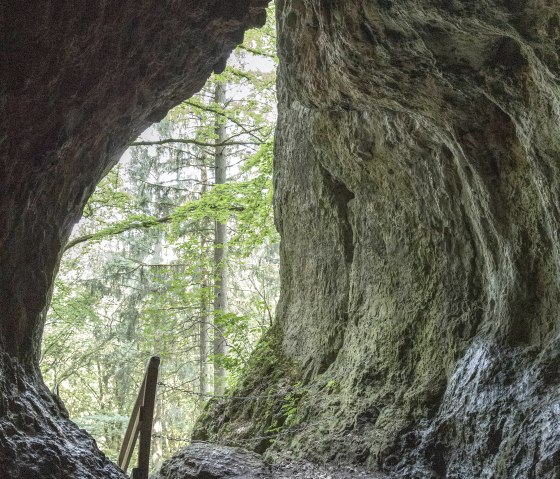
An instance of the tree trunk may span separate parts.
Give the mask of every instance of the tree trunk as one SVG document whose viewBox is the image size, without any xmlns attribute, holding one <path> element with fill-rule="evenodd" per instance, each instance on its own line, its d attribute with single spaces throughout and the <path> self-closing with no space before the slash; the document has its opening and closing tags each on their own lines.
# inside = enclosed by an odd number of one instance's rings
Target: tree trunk
<svg viewBox="0 0 560 479">
<path fill-rule="evenodd" d="M 208 292 L 209 284 L 209 274 L 207 270 L 206 261 L 207 250 L 206 246 L 207 240 L 207 234 L 202 227 L 200 238 L 201 261 L 200 268 L 200 285 L 202 293 L 200 299 L 199 341 L 199 391 L 201 395 L 199 403 L 201 406 L 205 401 L 205 395 L 208 394 L 208 377 L 209 373 L 208 368 L 209 316 Z M 201 196 L 205 194 L 208 188 L 208 173 L 206 163 L 206 159 L 203 155 L 200 161 L 201 183 Z M 202 221 L 206 223 L 208 219 Z"/>
<path fill-rule="evenodd" d="M 214 247 L 214 371 L 214 395 L 223 395 L 226 381 L 226 371 L 223 365 L 223 360 L 227 353 L 227 345 L 223 326 L 220 323 L 219 316 L 227 311 L 226 253 L 227 243 L 227 224 L 216 220 L 215 224 Z M 225 184 L 227 180 L 227 159 L 225 146 L 218 146 L 214 148 L 215 170 L 215 185 Z M 222 116 L 217 115 L 215 132 L 217 136 L 216 143 L 224 143 L 226 139 L 226 125 Z M 223 82 L 217 82 L 215 89 L 215 102 L 219 108 L 223 108 L 225 104 L 226 86 Z"/>
<path fill-rule="evenodd" d="M 157 394 L 153 420 L 153 433 L 154 435 L 152 443 L 151 460 L 151 470 L 158 470 L 162 466 L 164 450 L 163 452 L 164 437 L 163 425 L 164 409 L 163 398 L 161 394 Z"/>
</svg>

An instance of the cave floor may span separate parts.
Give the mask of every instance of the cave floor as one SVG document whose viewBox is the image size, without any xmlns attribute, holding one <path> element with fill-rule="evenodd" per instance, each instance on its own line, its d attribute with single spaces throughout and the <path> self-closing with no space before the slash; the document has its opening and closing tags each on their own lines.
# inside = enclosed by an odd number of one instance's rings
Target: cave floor
<svg viewBox="0 0 560 479">
<path fill-rule="evenodd" d="M 339 467 L 331 465 L 327 465 L 319 466 L 311 463 L 303 462 L 292 462 L 276 464 L 272 467 L 272 474 L 271 479 L 386 479 L 387 476 L 362 471 L 354 467 Z"/>
</svg>

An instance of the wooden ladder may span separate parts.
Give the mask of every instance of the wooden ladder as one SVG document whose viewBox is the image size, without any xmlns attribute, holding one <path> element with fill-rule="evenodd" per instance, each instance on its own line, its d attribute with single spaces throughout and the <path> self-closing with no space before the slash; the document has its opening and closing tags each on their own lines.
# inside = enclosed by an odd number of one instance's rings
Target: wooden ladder
<svg viewBox="0 0 560 479">
<path fill-rule="evenodd" d="M 131 416 L 124 438 L 117 464 L 125 473 L 129 465 L 138 437 L 140 437 L 138 453 L 138 466 L 132 470 L 131 479 L 148 479 L 153 419 L 155 400 L 159 372 L 160 358 L 156 356 L 150 358 Z"/>
</svg>

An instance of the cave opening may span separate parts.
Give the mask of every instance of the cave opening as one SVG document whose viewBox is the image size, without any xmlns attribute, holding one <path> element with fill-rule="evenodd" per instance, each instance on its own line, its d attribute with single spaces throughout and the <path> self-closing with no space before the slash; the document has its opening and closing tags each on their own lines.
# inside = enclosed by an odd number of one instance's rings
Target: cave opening
<svg viewBox="0 0 560 479">
<path fill-rule="evenodd" d="M 40 365 L 45 383 L 64 403 L 71 419 L 91 434 L 107 457 L 116 462 L 148 358 L 156 354 L 162 359 L 153 428 L 151 464 L 153 472 L 182 447 L 189 443 L 194 423 L 209 399 L 223 396 L 234 387 L 258 340 L 272 325 L 279 289 L 278 240 L 272 217 L 272 154 L 276 116 L 276 63 L 274 9 L 269 6 L 266 26 L 245 33 L 243 43 L 235 49 L 222 73 L 212 75 L 200 92 L 172 109 L 165 118 L 142 133 L 95 189 L 64 249 L 43 335 Z"/>
<path fill-rule="evenodd" d="M 405 479 L 483 478 L 556 479 L 560 476 L 559 306 L 560 302 L 560 168 L 560 58 L 560 5 L 551 1 L 393 1 L 277 0 L 278 116 L 272 164 L 276 226 L 282 240 L 279 247 L 281 287 L 275 320 L 251 355 L 231 397 L 209 402 L 192 433 L 197 443 L 181 450 L 162 466 L 159 479 L 248 476 L 271 478 L 332 476 L 341 479 L 385 475 Z M 6 479 L 124 479 L 121 471 L 99 451 L 91 436 L 71 422 L 58 396 L 50 391 L 60 378 L 45 385 L 39 371 L 40 343 L 56 271 L 73 226 L 85 211 L 94 211 L 107 196 L 118 200 L 122 216 L 94 239 L 100 245 L 120 229 L 132 240 L 152 230 L 148 255 L 143 258 L 131 244 L 124 247 L 128 261 L 116 263 L 116 272 L 133 270 L 147 284 L 160 273 L 142 265 L 167 265 L 166 243 L 188 233 L 180 224 L 163 233 L 181 215 L 203 223 L 206 217 L 224 226 L 227 217 L 218 201 L 192 200 L 205 210 L 196 219 L 193 203 L 175 212 L 153 209 L 155 194 L 140 198 L 112 187 L 131 175 L 110 171 L 132 141 L 179 103 L 199 92 L 213 72 L 223 72 L 229 55 L 249 27 L 264 25 L 267 0 L 104 1 L 95 9 L 86 1 L 28 2 L 9 0 L 0 7 L 0 474 Z M 257 166 L 272 154 L 270 149 L 254 158 L 255 171 L 232 191 L 232 183 L 213 187 L 235 212 L 237 228 L 249 207 L 241 202 L 259 190 Z M 136 324 L 138 282 L 126 287 L 129 332 L 136 335 L 139 323 L 161 331 L 158 313 Z M 160 133 L 171 127 L 168 119 L 139 142 L 135 164 L 151 164 Z M 94 297 L 107 287 L 84 275 L 84 292 Z M 220 127 L 216 120 L 212 134 L 201 139 L 215 156 Z M 85 203 L 103 177 L 108 181 L 96 195 L 97 206 Z M 179 250 L 184 256 L 200 245 L 199 236 Z M 154 287 L 150 296 L 168 304 L 171 298 Z M 151 177 L 139 177 L 145 191 L 154 192 Z M 200 191 L 205 182 L 201 173 L 192 176 Z M 110 284 L 113 297 L 124 294 L 114 283 Z M 52 306 L 64 306 L 58 290 Z M 88 318 L 92 308 L 85 307 L 78 318 Z M 62 270 L 61 281 L 74 279 Z M 84 247 L 80 240 L 68 252 Z"/>
</svg>

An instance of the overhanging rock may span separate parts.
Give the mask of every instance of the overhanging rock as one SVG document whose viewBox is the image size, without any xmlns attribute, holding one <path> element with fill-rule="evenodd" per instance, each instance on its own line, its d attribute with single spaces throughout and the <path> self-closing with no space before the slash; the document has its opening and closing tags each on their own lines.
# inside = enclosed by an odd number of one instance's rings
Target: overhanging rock
<svg viewBox="0 0 560 479">
<path fill-rule="evenodd" d="M 170 0 L 126 0 L 91 2 L 86 0 L 34 1 L 7 0 L 0 5 L 0 423 L 0 475 L 1 479 L 113 478 L 125 477 L 99 453 L 90 438 L 67 419 L 63 406 L 47 391 L 38 372 L 38 360 L 44 319 L 61 251 L 89 196 L 100 179 L 116 162 L 131 140 L 152 123 L 163 118 L 169 109 L 198 91 L 213 71 L 221 71 L 231 50 L 242 41 L 244 30 L 264 23 L 267 0 Z"/>
</svg>

